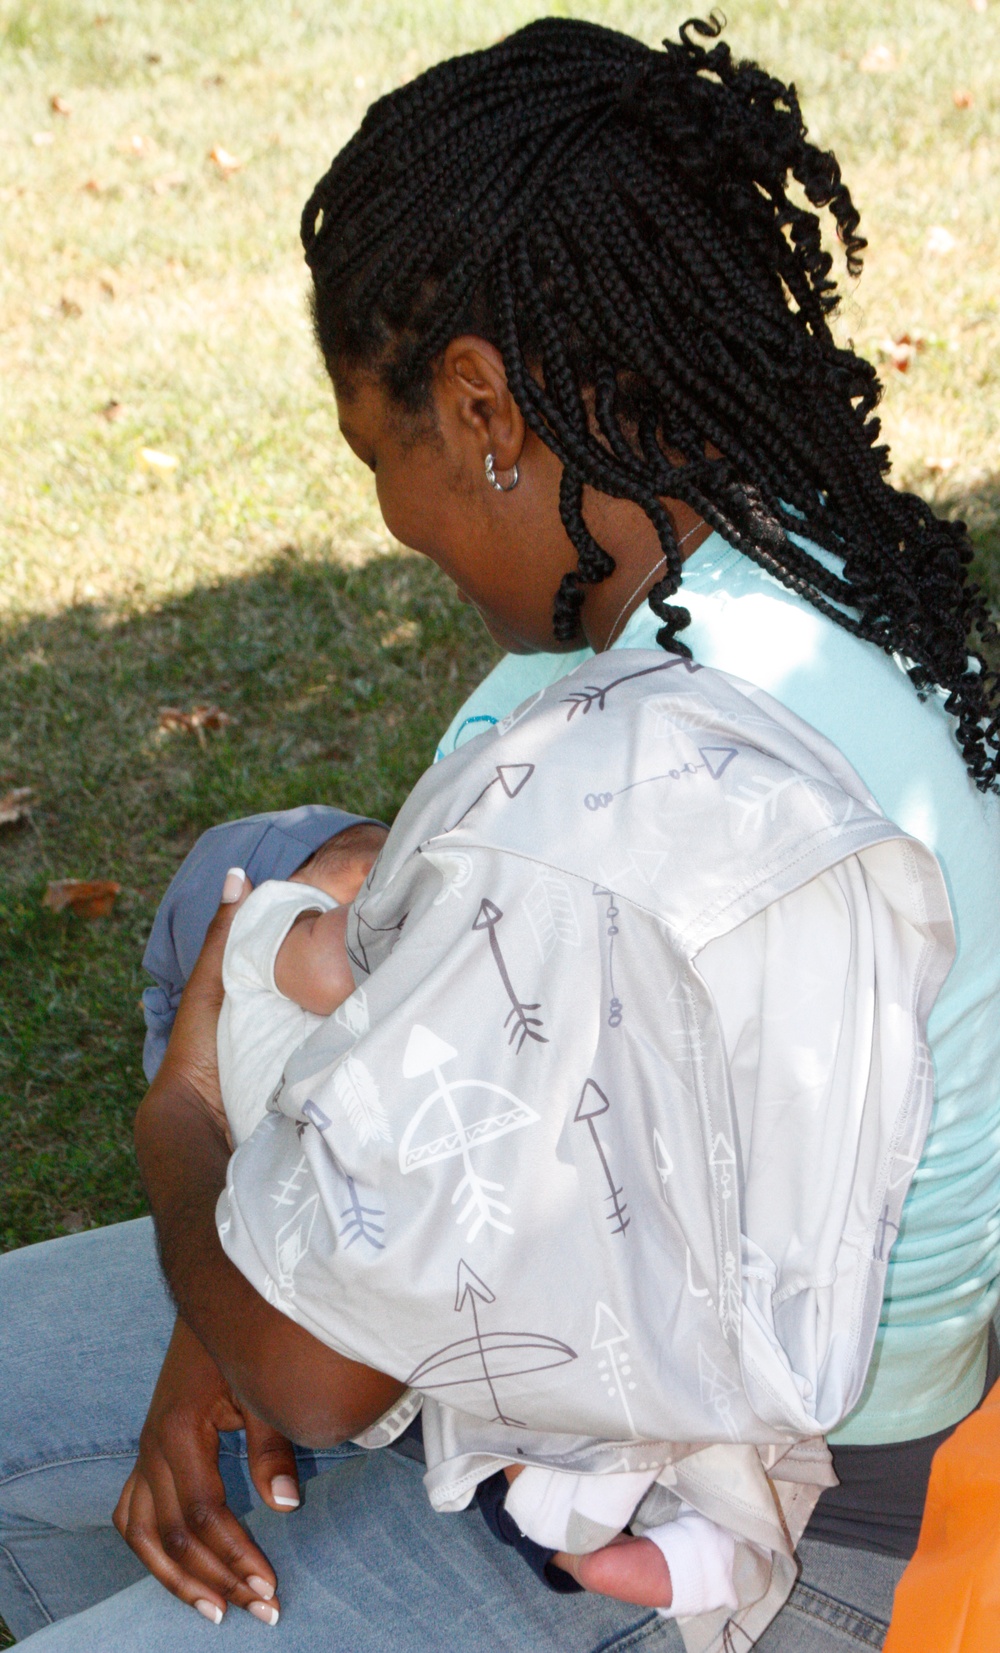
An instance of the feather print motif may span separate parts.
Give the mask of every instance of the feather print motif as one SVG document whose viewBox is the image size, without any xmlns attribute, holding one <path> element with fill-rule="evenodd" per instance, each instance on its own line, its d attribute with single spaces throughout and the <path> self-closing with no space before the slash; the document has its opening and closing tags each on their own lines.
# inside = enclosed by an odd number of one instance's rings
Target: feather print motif
<svg viewBox="0 0 1000 1653">
<path fill-rule="evenodd" d="M 357 1057 L 347 1056 L 333 1076 L 334 1090 L 362 1146 L 375 1141 L 392 1142 L 392 1135 L 384 1109 L 380 1101 L 377 1084 L 367 1067 Z"/>
</svg>

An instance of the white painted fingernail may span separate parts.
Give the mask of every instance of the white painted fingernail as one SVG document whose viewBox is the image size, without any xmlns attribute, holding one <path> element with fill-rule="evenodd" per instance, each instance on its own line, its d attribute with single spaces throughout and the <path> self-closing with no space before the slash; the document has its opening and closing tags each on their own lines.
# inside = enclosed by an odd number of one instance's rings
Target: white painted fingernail
<svg viewBox="0 0 1000 1653">
<path fill-rule="evenodd" d="M 294 1480 L 289 1475 L 278 1475 L 271 1481 L 271 1493 L 275 1504 L 282 1508 L 297 1508 L 300 1502 L 298 1491 Z"/>
<path fill-rule="evenodd" d="M 246 875 L 243 869 L 238 867 L 233 867 L 228 870 L 223 886 L 221 897 L 222 904 L 230 904 L 238 900 L 246 880 Z"/>
<path fill-rule="evenodd" d="M 204 1617 L 217 1625 L 221 1624 L 223 1616 L 222 1610 L 216 1605 L 204 1599 L 197 1599 L 194 1604 L 198 1612 Z"/>
<path fill-rule="evenodd" d="M 265 1601 L 269 1601 L 275 1594 L 275 1587 L 262 1577 L 258 1575 L 249 1575 L 246 1580 L 247 1585 L 259 1596 Z"/>
<path fill-rule="evenodd" d="M 279 1612 L 277 1608 L 264 1602 L 251 1602 L 247 1610 L 263 1622 L 271 1626 L 276 1625 L 279 1619 Z"/>
</svg>

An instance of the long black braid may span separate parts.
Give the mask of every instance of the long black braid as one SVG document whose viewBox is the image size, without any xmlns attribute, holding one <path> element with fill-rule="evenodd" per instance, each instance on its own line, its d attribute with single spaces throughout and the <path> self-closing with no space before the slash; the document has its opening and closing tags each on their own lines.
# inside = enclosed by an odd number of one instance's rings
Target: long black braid
<svg viewBox="0 0 1000 1653">
<path fill-rule="evenodd" d="M 834 156 L 808 143 L 796 92 L 750 62 L 734 62 L 715 18 L 688 22 L 662 52 L 592 23 L 551 19 L 532 24 L 489 49 L 446 61 L 374 104 L 307 203 L 302 222 L 319 343 L 329 366 L 374 369 L 393 400 L 417 415 L 428 403 L 434 365 L 453 336 L 475 331 L 501 349 L 512 393 L 529 424 L 565 466 L 559 510 L 579 559 L 555 597 L 553 630 L 562 642 L 577 637 L 585 586 L 605 579 L 616 565 L 588 532 L 581 509 L 584 486 L 640 504 L 656 527 L 667 570 L 650 594 L 661 646 L 683 653 L 688 611 L 670 601 L 681 584 L 681 557 L 663 497 L 682 499 L 733 545 L 844 628 L 903 658 L 919 692 L 942 688 L 971 775 L 983 790 L 997 787 L 1000 770 L 1000 676 L 968 649 L 997 639 L 982 594 L 966 578 L 972 550 L 964 524 L 939 520 L 921 498 L 893 489 L 874 411 L 881 393 L 874 367 L 834 342 L 828 321 L 839 300 L 817 214 L 786 193 L 792 179 L 812 208 L 829 208 L 852 276 L 862 269 L 859 217 Z M 792 533 L 843 559 L 843 578 L 790 537 Z"/>
</svg>

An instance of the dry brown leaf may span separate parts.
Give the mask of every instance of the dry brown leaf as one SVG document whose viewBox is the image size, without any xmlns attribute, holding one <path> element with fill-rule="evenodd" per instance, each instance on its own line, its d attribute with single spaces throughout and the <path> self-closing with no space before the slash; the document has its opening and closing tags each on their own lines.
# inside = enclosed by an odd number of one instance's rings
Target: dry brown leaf
<svg viewBox="0 0 1000 1653">
<path fill-rule="evenodd" d="M 893 49 L 885 44 L 878 44 L 869 48 L 863 55 L 859 62 L 858 66 L 861 71 L 867 73 L 885 73 L 894 71 L 897 66 L 897 60 Z"/>
<path fill-rule="evenodd" d="M 114 422 L 121 418 L 125 411 L 125 407 L 119 400 L 112 398 L 101 410 L 101 416 L 109 422 Z"/>
<path fill-rule="evenodd" d="M 92 194 L 98 195 L 103 192 L 102 186 L 95 178 L 89 178 L 82 184 L 81 189 Z"/>
<path fill-rule="evenodd" d="M 924 459 L 924 468 L 930 475 L 945 475 L 957 467 L 959 463 L 958 457 L 948 456 L 930 456 Z"/>
<path fill-rule="evenodd" d="M 958 88 L 953 91 L 953 102 L 956 108 L 961 110 L 973 107 L 975 101 L 973 91 L 963 88 Z"/>
<path fill-rule="evenodd" d="M 218 731 L 230 726 L 237 720 L 214 705 L 198 704 L 188 712 L 175 707 L 160 707 L 158 725 L 162 733 L 176 732 L 195 733 L 202 746 L 206 741 L 205 730 Z"/>
<path fill-rule="evenodd" d="M 13 788 L 0 798 L 0 826 L 17 824 L 29 817 L 33 791 L 31 787 Z"/>
<path fill-rule="evenodd" d="M 67 294 L 63 294 L 60 300 L 60 308 L 63 315 L 72 318 L 79 318 L 83 313 L 81 304 L 74 298 Z"/>
<path fill-rule="evenodd" d="M 72 113 L 72 107 L 59 93 L 55 93 L 50 96 L 49 104 L 51 111 L 64 117 L 69 117 Z"/>
<path fill-rule="evenodd" d="M 926 341 L 921 334 L 905 333 L 895 338 L 883 340 L 878 347 L 881 359 L 890 361 L 901 374 L 907 372 L 915 356 L 926 348 Z"/>
<path fill-rule="evenodd" d="M 209 152 L 208 157 L 217 167 L 224 177 L 228 177 L 243 166 L 243 162 L 220 145 L 216 143 Z"/>
<path fill-rule="evenodd" d="M 110 880 L 86 880 L 66 879 L 49 883 L 41 904 L 57 913 L 68 907 L 77 917 L 92 918 L 108 916 L 121 889 L 120 883 Z"/>
</svg>

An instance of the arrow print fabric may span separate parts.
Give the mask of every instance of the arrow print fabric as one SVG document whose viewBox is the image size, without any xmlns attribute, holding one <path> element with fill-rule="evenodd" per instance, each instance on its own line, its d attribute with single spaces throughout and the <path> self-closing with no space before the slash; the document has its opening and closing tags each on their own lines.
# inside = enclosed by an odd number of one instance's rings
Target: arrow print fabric
<svg viewBox="0 0 1000 1653">
<path fill-rule="evenodd" d="M 637 650 L 591 660 L 424 774 L 397 819 L 347 929 L 358 992 L 288 1055 L 277 1100 L 232 1159 L 218 1218 L 226 1252 L 265 1296 L 341 1352 L 404 1380 L 424 1395 L 429 1487 L 437 1508 L 463 1508 L 479 1475 L 513 1458 L 585 1472 L 658 1469 L 681 1485 L 686 1457 L 715 1443 L 747 1495 L 733 1528 L 748 1533 L 747 1452 L 757 1467 L 756 1533 L 774 1531 L 774 1503 L 759 1456 L 820 1435 L 854 1404 L 870 1360 L 886 1263 L 930 1114 L 933 1072 L 924 1060 L 926 1019 L 953 948 L 945 888 L 933 858 L 872 808 L 865 787 L 831 746 L 783 708 L 718 672 Z M 760 1052 L 749 1088 L 731 1054 L 744 1040 Z"/>
</svg>

